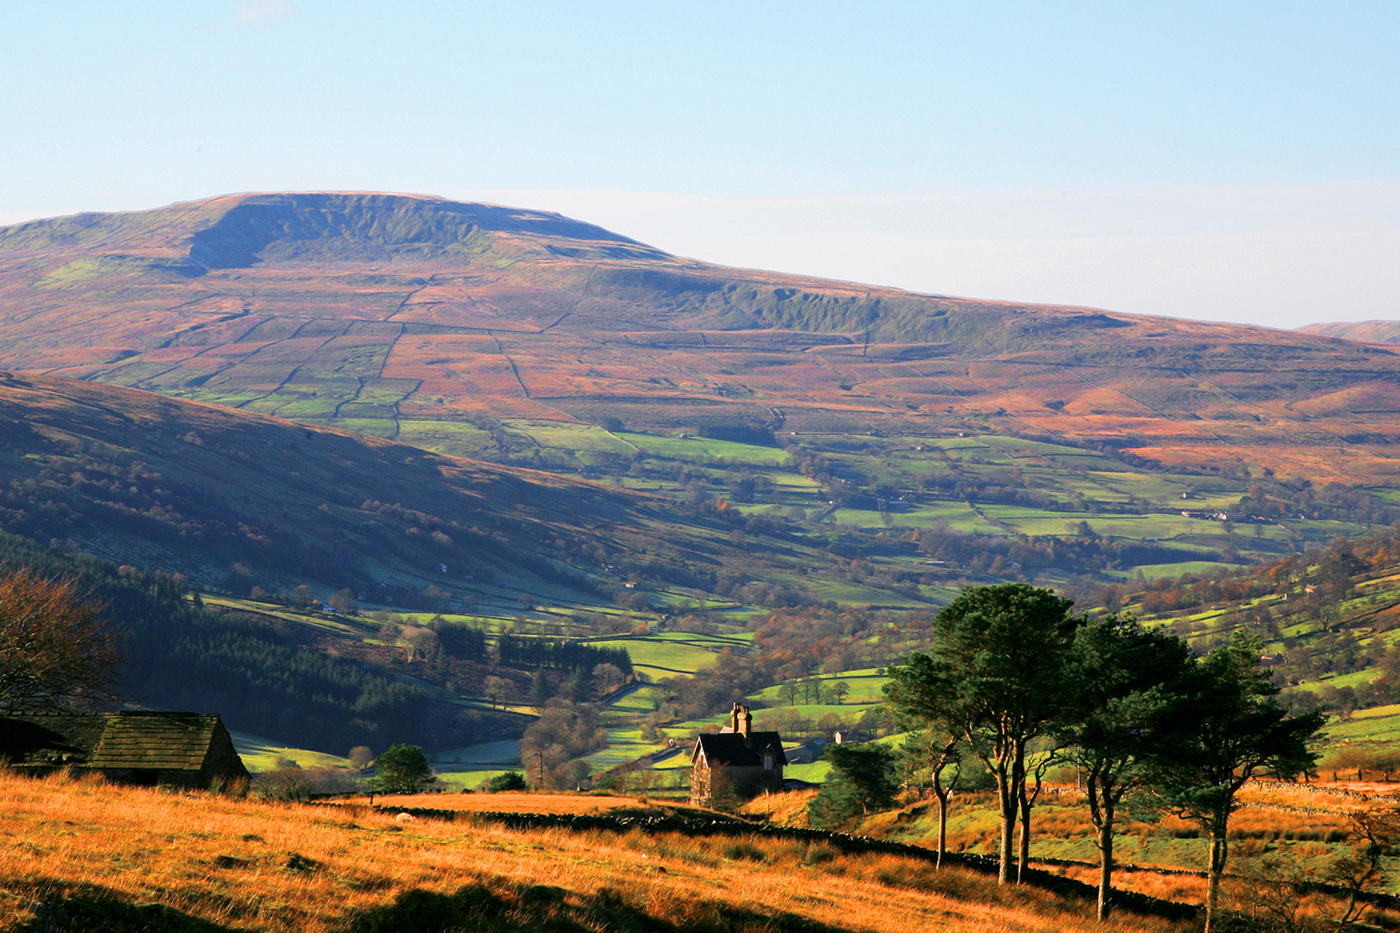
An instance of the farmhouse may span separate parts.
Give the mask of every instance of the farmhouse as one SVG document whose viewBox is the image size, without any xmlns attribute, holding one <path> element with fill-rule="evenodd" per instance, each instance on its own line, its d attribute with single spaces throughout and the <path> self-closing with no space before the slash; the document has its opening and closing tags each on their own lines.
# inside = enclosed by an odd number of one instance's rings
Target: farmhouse
<svg viewBox="0 0 1400 933">
<path fill-rule="evenodd" d="M 196 789 L 221 787 L 249 776 L 219 716 L 192 713 L 139 711 L 111 713 L 62 713 L 18 715 L 0 718 L 0 754 L 16 771 L 38 775 L 64 769 L 79 773 L 99 773 L 113 782 L 135 785 L 178 787 Z"/>
<path fill-rule="evenodd" d="M 766 792 L 782 791 L 783 787 L 782 769 L 787 763 L 779 733 L 775 731 L 753 732 L 749 708 L 734 704 L 729 723 L 719 734 L 700 734 L 692 752 L 691 803 L 699 805 L 708 805 L 728 790 L 740 798 L 753 797 Z"/>
</svg>

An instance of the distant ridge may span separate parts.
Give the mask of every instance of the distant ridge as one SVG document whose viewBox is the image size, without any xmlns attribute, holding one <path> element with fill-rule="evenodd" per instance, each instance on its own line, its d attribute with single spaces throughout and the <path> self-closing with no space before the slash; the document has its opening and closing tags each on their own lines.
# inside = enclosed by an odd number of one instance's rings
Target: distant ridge
<svg viewBox="0 0 1400 933">
<path fill-rule="evenodd" d="M 1392 344 L 1400 343 L 1400 321 L 1390 320 L 1370 320 L 1359 322 L 1318 323 L 1297 328 L 1298 332 L 1363 342 Z"/>
</svg>

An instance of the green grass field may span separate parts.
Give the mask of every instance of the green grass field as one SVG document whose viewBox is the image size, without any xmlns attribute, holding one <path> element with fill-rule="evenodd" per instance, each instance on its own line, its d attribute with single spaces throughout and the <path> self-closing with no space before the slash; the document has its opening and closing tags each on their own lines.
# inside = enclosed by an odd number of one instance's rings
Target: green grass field
<svg viewBox="0 0 1400 933">
<path fill-rule="evenodd" d="M 346 758 L 318 751 L 284 746 L 261 737 L 241 732 L 229 731 L 235 747 L 247 770 L 254 774 L 274 770 L 279 760 L 293 761 L 303 769 L 322 768 L 350 769 L 349 762 Z"/>
<path fill-rule="evenodd" d="M 743 642 L 724 637 L 675 633 L 662 633 L 648 636 L 632 636 L 595 642 L 604 646 L 626 648 L 636 670 L 650 679 L 659 680 L 674 676 L 689 675 L 714 663 L 716 657 L 724 648 L 745 647 Z"/>
<path fill-rule="evenodd" d="M 618 432 L 615 436 L 648 455 L 685 462 L 700 462 L 709 461 L 718 466 L 778 466 L 786 462 L 787 454 L 778 448 L 764 447 L 695 436 L 683 438 L 624 432 Z"/>
</svg>

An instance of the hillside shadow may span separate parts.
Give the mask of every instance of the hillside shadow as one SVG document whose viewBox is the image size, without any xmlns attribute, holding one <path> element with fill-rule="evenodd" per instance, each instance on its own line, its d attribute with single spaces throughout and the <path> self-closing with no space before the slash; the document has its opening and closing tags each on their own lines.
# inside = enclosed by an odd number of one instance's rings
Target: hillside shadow
<svg viewBox="0 0 1400 933">
<path fill-rule="evenodd" d="M 362 912 L 344 933 L 548 933 L 585 933 L 600 929 L 625 933 L 813 933 L 847 933 L 842 929 L 783 912 L 763 913 L 723 903 L 695 905 L 691 916 L 677 924 L 655 917 L 626 903 L 615 891 L 606 888 L 589 897 L 555 887 L 539 885 L 510 886 L 497 889 L 479 884 L 466 886 L 448 894 L 418 890 L 406 892 L 392 904 Z"/>
<path fill-rule="evenodd" d="M 14 933 L 133 933 L 234 933 L 234 928 L 210 922 L 160 904 L 134 904 L 121 900 L 112 890 L 92 885 L 85 885 L 68 889 L 43 900 L 35 910 L 35 917 L 9 929 Z"/>
</svg>

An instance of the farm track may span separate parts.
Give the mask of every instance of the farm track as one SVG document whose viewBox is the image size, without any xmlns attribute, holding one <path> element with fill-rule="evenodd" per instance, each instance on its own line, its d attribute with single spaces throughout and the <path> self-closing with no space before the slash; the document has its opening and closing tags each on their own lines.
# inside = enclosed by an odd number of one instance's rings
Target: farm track
<svg viewBox="0 0 1400 933">
<path fill-rule="evenodd" d="M 390 439 L 397 440 L 401 433 L 401 424 L 402 412 L 400 407 L 403 401 L 410 397 L 422 388 L 423 381 L 419 380 L 415 388 L 394 402 L 392 406 L 392 414 L 391 419 L 394 426 L 394 429 Z"/>
<path fill-rule="evenodd" d="M 389 358 L 397 344 L 403 337 L 405 333 L 405 327 L 402 323 L 398 323 L 399 332 L 388 341 L 388 347 L 380 363 L 379 369 L 377 370 L 375 378 L 380 379 L 384 379 L 384 372 Z"/>
<path fill-rule="evenodd" d="M 541 328 L 538 333 L 542 335 L 556 327 L 573 314 L 588 293 L 596 275 L 596 271 L 590 270 L 583 287 L 579 292 L 570 307 L 551 323 Z"/>
<path fill-rule="evenodd" d="M 335 420 L 341 416 L 341 409 L 347 404 L 357 402 L 365 385 L 365 381 L 363 377 L 355 376 L 357 384 L 356 390 L 350 398 L 344 399 L 337 404 L 331 416 L 331 420 Z"/>
</svg>

